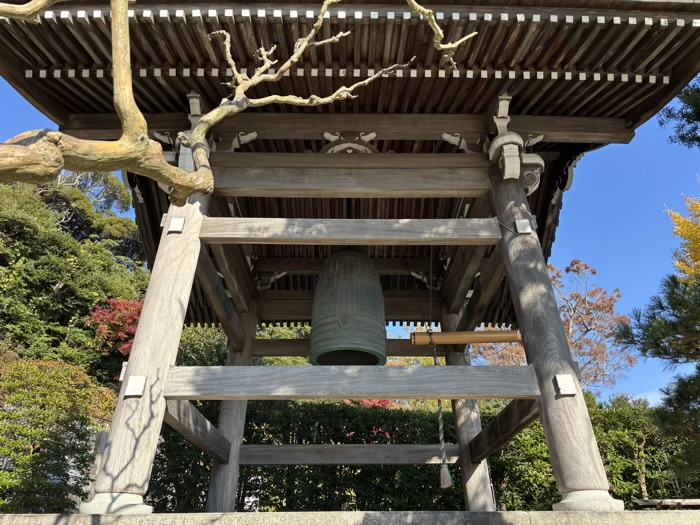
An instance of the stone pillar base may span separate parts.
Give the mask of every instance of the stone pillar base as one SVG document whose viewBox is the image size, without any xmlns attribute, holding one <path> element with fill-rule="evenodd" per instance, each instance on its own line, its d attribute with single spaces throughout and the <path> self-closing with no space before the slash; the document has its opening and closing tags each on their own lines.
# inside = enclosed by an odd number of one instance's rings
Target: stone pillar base
<svg viewBox="0 0 700 525">
<path fill-rule="evenodd" d="M 144 504 L 142 496 L 137 494 L 123 493 L 97 493 L 91 501 L 82 503 L 79 508 L 79 513 L 99 515 L 108 514 L 128 514 L 132 515 L 139 514 L 149 514 L 153 513 L 153 507 Z"/>
<path fill-rule="evenodd" d="M 609 512 L 620 512 L 624 510 L 624 501 L 613 499 L 611 495 L 606 491 L 602 490 L 583 490 L 564 494 L 561 502 L 554 504 L 553 511 L 576 511 Z"/>
</svg>

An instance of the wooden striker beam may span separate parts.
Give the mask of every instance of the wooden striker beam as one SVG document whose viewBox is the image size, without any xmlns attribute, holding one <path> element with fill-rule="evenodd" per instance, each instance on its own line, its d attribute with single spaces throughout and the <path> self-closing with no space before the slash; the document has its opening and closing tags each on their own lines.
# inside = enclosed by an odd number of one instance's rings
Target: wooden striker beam
<svg viewBox="0 0 700 525">
<path fill-rule="evenodd" d="M 511 330 L 509 331 L 475 331 L 453 332 L 436 332 L 431 335 L 425 332 L 416 332 L 410 334 L 411 345 L 429 345 L 433 343 L 447 345 L 485 344 L 504 343 L 522 343 L 521 333 L 517 330 Z"/>
</svg>

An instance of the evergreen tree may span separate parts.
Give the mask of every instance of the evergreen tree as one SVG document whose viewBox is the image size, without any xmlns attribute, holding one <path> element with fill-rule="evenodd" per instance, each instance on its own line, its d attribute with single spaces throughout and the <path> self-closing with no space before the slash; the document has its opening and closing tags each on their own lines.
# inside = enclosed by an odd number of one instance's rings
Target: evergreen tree
<svg viewBox="0 0 700 525">
<path fill-rule="evenodd" d="M 696 79 L 679 94 L 678 99 L 678 104 L 669 105 L 660 113 L 659 120 L 662 125 L 673 124 L 674 132 L 671 138 L 671 142 L 677 143 L 689 147 L 700 147 L 700 79 Z"/>
<path fill-rule="evenodd" d="M 98 366 L 104 350 L 95 343 L 95 328 L 88 322 L 93 311 L 111 299 L 139 300 L 144 294 L 147 281 L 147 272 L 133 257 L 133 249 L 128 246 L 136 231 L 131 219 L 97 213 L 89 199 L 75 188 L 41 187 L 18 184 L 12 186 L 0 185 L 0 340 L 14 348 L 17 354 L 26 359 L 58 359 L 86 367 Z"/>
</svg>

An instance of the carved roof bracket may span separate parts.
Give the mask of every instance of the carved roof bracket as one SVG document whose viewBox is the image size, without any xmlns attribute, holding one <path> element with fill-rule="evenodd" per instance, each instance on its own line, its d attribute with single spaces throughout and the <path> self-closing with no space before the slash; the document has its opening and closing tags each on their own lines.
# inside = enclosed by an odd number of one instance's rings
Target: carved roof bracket
<svg viewBox="0 0 700 525">
<path fill-rule="evenodd" d="M 525 139 L 517 133 L 508 130 L 508 125 L 510 121 L 509 108 L 511 97 L 506 93 L 499 97 L 495 115 L 493 119 L 498 133 L 488 145 L 488 153 L 490 162 L 499 168 L 504 179 L 512 179 L 521 180 L 526 189 L 526 194 L 530 195 L 538 188 L 545 164 L 541 156 L 533 153 L 525 153 L 526 148 L 542 140 L 542 136 L 529 136 Z"/>
<path fill-rule="evenodd" d="M 320 153 L 339 154 L 366 154 L 379 153 L 377 147 L 371 143 L 376 139 L 377 135 L 375 132 L 364 133 L 360 132 L 351 132 L 350 136 L 355 135 L 354 139 L 346 139 L 341 132 L 324 132 L 324 139 L 330 143 L 320 149 Z"/>
</svg>

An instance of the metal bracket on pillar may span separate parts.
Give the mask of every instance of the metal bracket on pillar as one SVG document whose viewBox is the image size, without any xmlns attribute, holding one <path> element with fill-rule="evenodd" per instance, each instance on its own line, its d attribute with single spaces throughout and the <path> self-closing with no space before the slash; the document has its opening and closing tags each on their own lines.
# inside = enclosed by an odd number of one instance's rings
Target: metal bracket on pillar
<svg viewBox="0 0 700 525">
<path fill-rule="evenodd" d="M 184 217 L 173 217 L 170 221 L 168 228 L 168 233 L 181 233 L 184 231 L 185 219 Z"/>
<path fill-rule="evenodd" d="M 130 376 L 127 381 L 125 388 L 124 395 L 125 398 L 142 398 L 145 392 L 146 380 L 146 376 L 135 375 L 137 376 Z"/>
<path fill-rule="evenodd" d="M 515 222 L 516 230 L 518 234 L 528 234 L 532 233 L 532 228 L 529 220 L 525 219 L 517 219 Z"/>
<path fill-rule="evenodd" d="M 542 140 L 543 135 L 529 136 L 526 140 L 518 134 L 507 129 L 510 121 L 509 112 L 510 96 L 505 94 L 500 96 L 494 120 L 498 134 L 491 142 L 488 149 L 489 159 L 493 165 L 498 167 L 504 179 L 520 179 L 526 189 L 526 194 L 529 195 L 537 189 L 545 166 L 544 160 L 539 155 L 532 153 L 525 153 L 525 149 Z"/>
<path fill-rule="evenodd" d="M 577 396 L 577 382 L 571 374 L 560 374 L 554 376 L 554 384 L 557 396 Z"/>
</svg>

